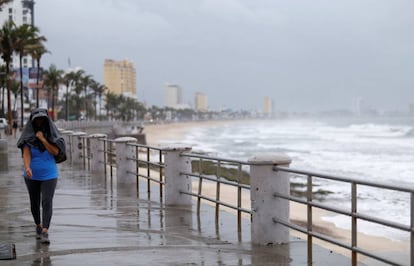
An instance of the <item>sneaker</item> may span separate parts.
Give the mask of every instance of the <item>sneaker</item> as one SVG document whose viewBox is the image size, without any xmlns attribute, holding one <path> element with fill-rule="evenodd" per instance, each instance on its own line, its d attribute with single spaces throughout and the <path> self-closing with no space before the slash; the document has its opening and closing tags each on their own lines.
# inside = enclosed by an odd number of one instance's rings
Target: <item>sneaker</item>
<svg viewBox="0 0 414 266">
<path fill-rule="evenodd" d="M 42 231 L 42 227 L 36 226 L 36 239 L 41 239 Z"/>
<path fill-rule="evenodd" d="M 42 232 L 41 237 L 41 243 L 44 244 L 50 244 L 50 239 L 49 241 L 48 233 L 46 232 Z"/>
</svg>

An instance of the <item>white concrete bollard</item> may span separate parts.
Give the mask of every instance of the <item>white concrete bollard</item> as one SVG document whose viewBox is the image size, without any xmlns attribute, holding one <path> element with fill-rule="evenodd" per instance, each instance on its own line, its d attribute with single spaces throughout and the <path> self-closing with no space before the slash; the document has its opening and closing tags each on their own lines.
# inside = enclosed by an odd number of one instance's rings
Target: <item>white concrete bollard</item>
<svg viewBox="0 0 414 266">
<path fill-rule="evenodd" d="M 85 148 L 83 142 L 83 136 L 87 135 L 86 134 L 85 132 L 73 132 L 70 137 L 71 137 L 71 147 L 70 145 L 71 160 L 72 164 L 83 164 L 84 160 L 83 155 L 83 149 Z"/>
<path fill-rule="evenodd" d="M 273 217 L 277 217 L 282 220 L 289 221 L 289 201 L 282 199 L 276 198 L 272 195 L 276 192 L 288 195 L 290 190 L 290 182 L 288 177 L 288 173 L 273 170 L 274 165 L 285 166 L 289 166 L 291 162 L 290 157 L 282 154 L 273 154 L 269 155 L 262 155 L 256 156 L 248 160 L 250 167 L 251 200 L 252 212 L 252 216 L 251 235 L 252 243 L 261 245 L 287 243 L 289 242 L 289 228 L 273 222 Z"/>
<path fill-rule="evenodd" d="M 106 139 L 107 135 L 105 134 L 95 133 L 97 134 L 92 134 L 88 136 L 89 141 L 90 145 L 89 153 L 90 161 L 90 170 L 93 172 L 104 172 L 106 165 L 105 159 L 104 142 L 103 140 Z"/>
<path fill-rule="evenodd" d="M 180 174 L 186 172 L 191 172 L 191 160 L 187 157 L 180 156 L 181 153 L 191 151 L 191 147 L 179 145 L 173 145 L 175 146 L 162 147 L 165 152 L 165 205 L 171 205 L 192 206 L 192 199 L 190 195 L 180 193 L 181 191 L 188 192 L 192 192 L 192 186 L 191 177 Z"/>
<path fill-rule="evenodd" d="M 121 137 L 114 140 L 116 146 L 115 150 L 116 158 L 116 166 L 117 184 L 136 184 L 137 180 L 136 176 L 131 173 L 136 173 L 136 147 L 131 145 L 126 145 L 129 143 L 136 143 L 138 139 L 131 137 Z"/>
<path fill-rule="evenodd" d="M 73 131 L 69 130 L 64 130 L 60 132 L 65 142 L 66 149 L 66 153 L 68 162 L 72 162 L 71 146 L 72 146 L 71 140 L 71 136 L 73 133 Z"/>
</svg>

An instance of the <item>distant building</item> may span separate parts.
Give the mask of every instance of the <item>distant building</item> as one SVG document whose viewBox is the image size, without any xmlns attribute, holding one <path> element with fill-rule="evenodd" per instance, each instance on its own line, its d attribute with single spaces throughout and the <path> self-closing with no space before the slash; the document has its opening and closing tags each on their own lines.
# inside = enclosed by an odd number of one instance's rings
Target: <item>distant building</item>
<svg viewBox="0 0 414 266">
<path fill-rule="evenodd" d="M 0 28 L 7 20 L 11 20 L 17 25 L 15 26 L 20 26 L 24 24 L 30 24 L 34 25 L 34 0 L 15 0 L 11 2 L 3 5 L 0 9 Z M 30 55 L 24 55 L 22 62 L 23 67 L 26 68 L 33 67 L 32 59 Z M 13 56 L 13 60 L 10 68 L 20 68 L 19 61 L 19 56 Z M 3 61 L 0 57 L 0 62 L 3 63 Z"/>
<path fill-rule="evenodd" d="M 171 84 L 167 83 L 165 83 L 164 88 L 164 106 L 173 108 L 178 109 L 183 105 L 182 96 L 182 90 L 180 86 L 178 85 Z"/>
<path fill-rule="evenodd" d="M 207 112 L 208 110 L 208 102 L 207 95 L 204 95 L 206 94 L 200 92 L 196 92 L 195 97 L 195 110 L 198 111 L 203 112 Z"/>
<path fill-rule="evenodd" d="M 16 26 L 20 26 L 24 24 L 29 24 L 34 25 L 34 0 L 15 0 L 8 3 L 3 4 L 0 9 L 0 27 L 2 27 L 6 21 L 13 21 Z M 22 59 L 23 82 L 25 88 L 23 93 L 25 98 L 29 101 L 33 101 L 34 92 L 32 91 L 33 87 L 31 89 L 28 85 L 29 80 L 29 69 L 34 67 L 34 61 L 30 55 L 25 55 Z M 16 54 L 12 56 L 12 60 L 10 64 L 10 70 L 20 73 L 20 67 L 19 56 Z M 14 102 L 20 102 L 20 92 L 15 99 L 13 94 L 12 96 L 10 104 Z M 4 104 L 5 109 L 9 108 L 8 104 L 8 100 L 6 97 Z M 17 117 L 21 118 L 20 108 L 17 108 Z M 24 109 L 27 109 L 31 106 L 25 102 L 24 105 Z M 4 63 L 3 59 L 0 56 L 0 64 L 3 65 Z M 23 116 L 29 115 L 27 113 L 23 113 Z M 42 95 L 38 98 L 42 99 Z M 1 95 L 0 98 L 5 96 Z M 18 78 L 20 79 L 20 74 Z M 17 78 L 16 76 L 13 78 Z"/>
<path fill-rule="evenodd" d="M 357 97 L 353 99 L 352 110 L 355 115 L 359 115 L 358 116 L 363 114 L 365 110 L 365 106 L 364 101 L 361 97 Z"/>
<path fill-rule="evenodd" d="M 414 114 L 414 104 L 412 103 L 411 102 L 408 106 L 408 113 L 410 114 Z"/>
<path fill-rule="evenodd" d="M 269 96 L 266 96 L 264 99 L 264 114 L 267 116 L 271 116 L 272 112 L 272 102 Z"/>
<path fill-rule="evenodd" d="M 136 73 L 135 68 L 133 62 L 127 60 L 117 61 L 110 59 L 105 59 L 104 66 L 104 74 L 103 76 L 104 80 L 104 84 L 110 92 L 120 95 L 122 95 L 133 98 L 136 98 L 137 93 L 136 80 Z"/>
</svg>

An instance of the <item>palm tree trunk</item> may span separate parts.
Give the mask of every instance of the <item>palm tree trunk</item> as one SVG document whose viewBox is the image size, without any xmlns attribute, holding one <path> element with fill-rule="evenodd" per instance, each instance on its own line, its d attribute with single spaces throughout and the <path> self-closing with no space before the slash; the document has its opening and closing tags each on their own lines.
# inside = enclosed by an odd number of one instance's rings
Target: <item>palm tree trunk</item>
<svg viewBox="0 0 414 266">
<path fill-rule="evenodd" d="M 68 102 L 68 96 L 69 96 L 68 94 L 69 82 L 67 82 L 66 87 L 66 92 L 65 107 L 66 117 L 66 121 L 69 121 L 69 117 Z"/>
<path fill-rule="evenodd" d="M 0 88 L 2 89 L 2 99 L 1 108 L 1 112 L 0 114 L 3 115 L 4 115 L 4 111 L 5 95 L 5 89 L 4 87 Z"/>
<path fill-rule="evenodd" d="M 88 118 L 87 102 L 87 94 L 86 96 L 87 92 L 87 87 L 85 87 L 84 92 L 84 97 L 85 95 L 84 102 L 85 114 L 85 118 Z"/>
<path fill-rule="evenodd" d="M 21 107 L 21 128 L 23 128 L 24 124 L 24 108 L 23 85 L 23 78 L 22 61 L 22 55 L 19 55 L 20 71 L 20 87 Z"/>
<path fill-rule="evenodd" d="M 36 107 L 39 108 L 39 87 L 40 71 L 40 60 L 37 60 L 37 70 L 36 87 Z"/>
<path fill-rule="evenodd" d="M 7 94 L 8 104 L 7 108 L 8 124 L 11 125 L 12 125 L 12 118 L 11 101 L 11 94 L 10 90 L 11 86 L 11 81 L 9 77 L 9 62 L 7 62 L 6 65 L 6 69 L 7 87 Z M 8 130 L 7 134 L 11 135 L 11 130 Z"/>
<path fill-rule="evenodd" d="M 52 120 L 54 121 L 56 116 L 55 111 L 55 88 L 52 88 L 52 115 L 53 113 Z"/>
<path fill-rule="evenodd" d="M 103 96 L 99 95 L 99 109 L 98 116 L 100 122 L 101 120 L 101 111 L 102 97 Z"/>
</svg>

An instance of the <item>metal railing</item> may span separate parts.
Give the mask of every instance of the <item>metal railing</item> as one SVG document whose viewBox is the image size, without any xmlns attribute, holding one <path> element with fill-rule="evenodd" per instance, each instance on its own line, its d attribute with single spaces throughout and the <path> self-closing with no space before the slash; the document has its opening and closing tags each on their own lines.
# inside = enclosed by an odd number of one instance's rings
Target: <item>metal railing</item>
<svg viewBox="0 0 414 266">
<path fill-rule="evenodd" d="M 161 148 L 153 147 L 145 145 L 134 143 L 129 143 L 128 145 L 135 147 L 135 153 L 137 159 L 129 158 L 130 160 L 134 160 L 136 163 L 136 173 L 129 173 L 134 175 L 138 178 L 142 178 L 146 179 L 147 183 L 147 193 L 151 193 L 151 181 L 159 185 L 159 190 L 160 198 L 163 199 L 163 186 L 165 185 L 164 178 L 164 169 L 163 152 Z M 139 182 L 137 180 L 137 190 L 140 191 L 138 186 Z M 158 175 L 155 177 L 154 175 Z M 144 173 L 141 172 L 144 171 Z"/>
<path fill-rule="evenodd" d="M 192 153 L 184 153 L 181 155 L 197 160 L 192 160 L 192 164 L 197 163 L 191 173 L 184 172 L 180 174 L 198 178 L 197 193 L 193 193 L 181 192 L 197 198 L 197 211 L 200 212 L 201 201 L 205 200 L 215 204 L 215 217 L 217 222 L 219 215 L 219 211 L 221 206 L 238 211 L 237 212 L 237 218 L 238 232 L 241 232 L 242 214 L 246 213 L 251 215 L 252 211 L 242 206 L 243 191 L 246 190 L 250 193 L 250 185 L 242 183 L 243 170 L 243 166 L 250 166 L 247 162 L 243 161 L 226 159 L 227 158 L 220 158 L 203 155 Z M 237 188 L 237 196 L 236 203 L 232 203 L 226 202 L 221 199 L 221 184 Z M 210 197 L 202 194 L 203 183 L 204 179 L 216 183 L 215 197 Z M 208 161 L 215 168 L 215 172 L 206 174 L 206 169 L 205 165 Z M 234 169 L 233 180 L 229 182 L 228 176 L 223 173 L 224 170 L 228 171 L 230 169 Z"/>
<path fill-rule="evenodd" d="M 414 189 L 386 184 L 324 174 L 294 169 L 286 167 L 274 166 L 273 170 L 289 173 L 288 178 L 301 176 L 306 179 L 306 194 L 304 198 L 294 196 L 290 193 L 286 194 L 274 193 L 274 197 L 307 206 L 306 228 L 291 222 L 273 218 L 273 222 L 280 224 L 307 235 L 308 253 L 308 261 L 313 262 L 313 237 L 351 251 L 352 265 L 358 265 L 358 254 L 366 256 L 378 261 L 392 265 L 400 265 L 399 263 L 364 249 L 358 246 L 358 221 L 362 220 L 410 233 L 410 247 L 409 256 L 410 262 L 414 264 L 414 228 L 413 224 L 414 218 Z M 184 172 L 180 174 L 192 177 L 197 183 L 195 192 L 181 192 L 196 198 L 197 202 L 197 211 L 200 211 L 201 202 L 206 201 L 215 204 L 216 221 L 218 221 L 219 211 L 221 207 L 237 211 L 237 217 L 238 231 L 241 231 L 241 221 L 243 213 L 251 215 L 252 210 L 242 205 L 243 192 L 250 193 L 250 185 L 244 180 L 248 175 L 250 164 L 245 161 L 214 157 L 191 152 L 187 152 L 180 155 L 190 158 L 193 166 L 191 172 Z M 372 188 L 384 189 L 409 194 L 410 218 L 410 225 L 402 224 L 389 219 L 385 219 L 361 213 L 357 210 L 358 198 L 358 186 L 366 186 Z M 144 178 L 147 182 L 147 193 L 151 192 L 151 182 L 159 185 L 161 201 L 163 197 L 163 190 L 165 183 L 165 176 L 164 153 L 163 149 L 135 143 L 127 143 L 136 148 L 136 158 L 127 158 L 136 162 L 136 172 L 131 174 L 137 176 L 137 190 L 138 188 L 138 178 Z M 313 208 L 322 209 L 337 214 L 348 216 L 351 220 L 351 243 L 347 244 L 328 235 L 314 231 L 313 214 Z M 350 185 L 351 195 L 350 210 L 343 209 L 318 202 L 314 199 L 313 190 L 315 178 L 346 183 Z M 102 139 L 104 146 L 105 177 L 109 167 L 111 179 L 113 175 L 113 170 L 116 166 L 114 140 Z M 230 186 L 236 188 L 237 194 L 236 203 L 224 201 L 222 197 L 222 186 Z M 203 193 L 203 186 L 206 182 L 212 182 L 216 184 L 215 196 L 208 196 Z M 229 174 L 224 172 L 232 169 L 233 180 L 229 181 L 227 178 Z M 83 160 L 90 160 L 89 156 L 85 155 Z M 210 164 L 210 170 L 206 169 L 206 164 Z M 85 148 L 86 153 L 90 150 Z M 216 170 L 211 172 L 212 167 Z"/>
<path fill-rule="evenodd" d="M 116 169 L 116 156 L 115 149 L 114 140 L 107 139 L 102 137 L 101 141 L 103 142 L 104 162 L 102 162 L 104 166 L 104 173 L 106 177 L 108 174 L 108 167 L 109 169 L 109 175 L 112 181 L 113 175 L 113 171 L 115 167 Z"/>
<path fill-rule="evenodd" d="M 313 237 L 314 237 L 349 250 L 351 251 L 352 265 L 357 265 L 357 255 L 361 254 L 379 261 L 392 265 L 401 265 L 396 262 L 368 251 L 358 246 L 358 232 L 357 227 L 359 219 L 376 224 L 385 226 L 410 233 L 410 256 L 411 266 L 414 261 L 414 229 L 413 225 L 414 217 L 414 189 L 401 187 L 383 183 L 366 181 L 355 179 L 324 174 L 294 169 L 285 167 L 275 166 L 273 170 L 287 172 L 291 174 L 300 175 L 306 178 L 306 199 L 278 193 L 274 193 L 275 197 L 305 205 L 307 208 L 306 228 L 297 225 L 288 221 L 283 221 L 274 217 L 274 223 L 279 223 L 307 235 L 308 253 L 308 261 L 312 261 L 313 254 L 312 249 Z M 410 225 L 407 225 L 365 214 L 358 212 L 357 206 L 358 204 L 358 195 L 357 191 L 359 186 L 366 186 L 372 188 L 376 188 L 400 192 L 409 193 L 410 197 Z M 318 233 L 313 230 L 313 208 L 319 208 L 337 214 L 348 216 L 351 220 L 351 244 L 347 244 L 341 241 L 335 239 L 325 234 Z M 338 181 L 350 185 L 351 193 L 351 206 L 350 210 L 343 208 L 333 207 L 326 204 L 315 202 L 313 198 L 313 178 L 318 178 L 333 181 Z"/>
</svg>

